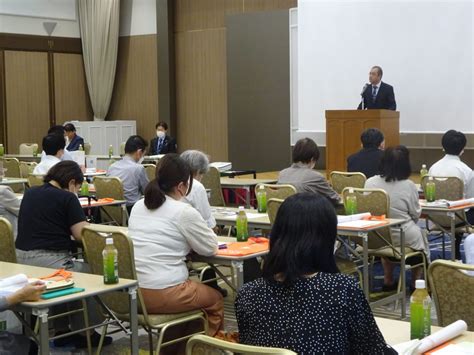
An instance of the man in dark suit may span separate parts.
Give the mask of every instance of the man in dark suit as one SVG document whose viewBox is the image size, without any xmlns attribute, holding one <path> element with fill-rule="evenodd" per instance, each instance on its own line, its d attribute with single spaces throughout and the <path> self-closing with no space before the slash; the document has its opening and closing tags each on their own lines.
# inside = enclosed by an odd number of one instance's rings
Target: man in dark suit
<svg viewBox="0 0 474 355">
<path fill-rule="evenodd" d="M 168 127 L 167 122 L 158 122 L 155 127 L 156 129 L 156 133 L 157 137 L 152 139 L 150 143 L 150 155 L 154 155 L 172 153 L 177 153 L 177 144 L 175 139 L 167 135 Z"/>
<path fill-rule="evenodd" d="M 379 165 L 383 154 L 384 144 L 384 136 L 382 132 L 375 128 L 368 128 L 361 135 L 361 140 L 363 148 L 358 152 L 348 157 L 347 162 L 347 172 L 362 172 L 368 178 L 379 174 Z"/>
<path fill-rule="evenodd" d="M 76 130 L 75 126 L 71 123 L 69 123 L 64 126 L 65 137 L 67 137 L 67 143 L 68 141 L 66 148 L 68 151 L 78 151 L 81 145 L 84 150 L 84 139 L 76 134 Z"/>
<path fill-rule="evenodd" d="M 370 84 L 366 84 L 362 93 L 361 94 L 363 103 L 362 107 L 362 102 L 359 104 L 358 109 L 381 109 L 396 110 L 396 103 L 395 98 L 394 91 L 392 86 L 381 81 L 383 74 L 382 68 L 378 66 L 375 66 L 371 68 L 369 75 L 369 80 Z"/>
</svg>

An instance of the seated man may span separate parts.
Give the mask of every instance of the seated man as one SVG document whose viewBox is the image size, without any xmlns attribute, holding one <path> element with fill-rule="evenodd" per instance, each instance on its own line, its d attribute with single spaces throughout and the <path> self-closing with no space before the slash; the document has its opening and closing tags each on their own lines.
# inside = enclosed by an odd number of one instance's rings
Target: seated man
<svg viewBox="0 0 474 355">
<path fill-rule="evenodd" d="M 45 156 L 42 157 L 41 161 L 34 169 L 33 174 L 42 175 L 47 174 L 50 168 L 60 162 L 64 152 L 65 145 L 65 141 L 63 137 L 57 134 L 49 134 L 43 138 L 42 145 Z"/>
<path fill-rule="evenodd" d="M 361 172 L 365 175 L 367 179 L 378 174 L 380 161 L 382 156 L 385 143 L 383 133 L 379 130 L 375 128 L 368 128 L 361 135 L 362 149 L 348 157 L 347 162 L 347 172 Z"/>
<path fill-rule="evenodd" d="M 60 125 L 53 125 L 55 126 L 51 126 L 47 133 L 48 135 L 51 134 L 56 134 L 62 136 L 60 137 L 64 137 L 65 134 L 64 127 Z M 62 157 L 61 156 L 61 161 L 69 160 L 73 160 L 72 156 L 69 153 L 67 149 L 64 149 L 64 153 Z M 41 161 L 43 161 L 43 160 L 46 155 L 46 154 L 43 149 L 41 157 Z"/>
<path fill-rule="evenodd" d="M 290 184 L 294 186 L 298 192 L 309 192 L 318 193 L 326 197 L 335 205 L 340 204 L 340 196 L 331 187 L 325 178 L 313 168 L 319 158 L 319 150 L 315 142 L 309 138 L 304 138 L 299 140 L 298 140 L 293 149 L 292 157 L 293 159 L 293 163 L 290 167 L 285 169 L 280 172 L 278 180 L 278 184 Z"/>
<path fill-rule="evenodd" d="M 123 184 L 124 192 L 124 196 L 127 202 L 127 208 L 130 213 L 132 207 L 142 196 L 149 181 L 143 165 L 140 164 L 145 154 L 147 143 L 143 138 L 137 135 L 129 137 L 125 145 L 125 154 L 123 158 L 110 166 L 106 175 L 120 178 Z"/>
<path fill-rule="evenodd" d="M 12 334 L 6 331 L 0 331 L 0 354 L 37 354 L 37 347 L 35 343 L 31 341 L 25 336 Z M 7 296 L 0 295 L 0 312 L 5 310 L 19 303 L 27 301 L 35 301 L 39 300 L 41 294 L 46 288 L 45 284 L 41 281 L 36 281 L 35 283 L 29 284 L 12 294 Z"/>
<path fill-rule="evenodd" d="M 84 150 L 84 139 L 76 134 L 76 129 L 74 125 L 70 123 L 69 123 L 64 126 L 65 136 L 67 141 L 66 146 L 67 150 L 70 151 L 76 151 L 80 149 L 80 145 Z"/>
<path fill-rule="evenodd" d="M 154 155 L 172 153 L 176 153 L 177 147 L 176 139 L 167 135 L 168 127 L 167 122 L 158 122 L 155 127 L 156 129 L 156 133 L 157 137 L 152 139 L 150 143 L 150 155 Z"/>
</svg>

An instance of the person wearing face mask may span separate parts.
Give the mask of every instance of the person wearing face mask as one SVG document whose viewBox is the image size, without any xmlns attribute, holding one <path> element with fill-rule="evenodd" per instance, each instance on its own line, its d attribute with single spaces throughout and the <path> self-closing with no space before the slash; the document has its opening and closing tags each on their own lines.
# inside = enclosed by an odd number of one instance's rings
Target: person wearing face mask
<svg viewBox="0 0 474 355">
<path fill-rule="evenodd" d="M 40 163 L 34 168 L 33 173 L 39 175 L 43 175 L 47 174 L 51 167 L 62 161 L 61 160 L 64 153 L 65 141 L 63 137 L 57 134 L 49 134 L 43 138 L 42 143 L 43 150 L 45 154 L 42 158 Z"/>
<path fill-rule="evenodd" d="M 143 138 L 137 135 L 135 135 L 128 138 L 125 145 L 125 154 L 123 158 L 110 166 L 107 172 L 107 176 L 117 177 L 120 178 L 123 184 L 124 192 L 127 208 L 130 213 L 133 206 L 142 196 L 149 181 L 143 165 L 141 165 L 145 155 L 147 143 Z"/>
<path fill-rule="evenodd" d="M 135 204 L 129 219 L 129 233 L 134 245 L 135 265 L 142 294 L 148 313 L 176 313 L 200 309 L 206 312 L 209 324 L 208 335 L 214 336 L 223 325 L 223 298 L 218 291 L 204 284 L 190 280 L 185 260 L 187 255 L 192 251 L 205 256 L 214 255 L 218 249 L 217 237 L 197 210 L 182 200 L 193 187 L 193 179 L 190 167 L 178 154 L 171 153 L 162 158 L 157 165 L 155 179 L 150 182 L 145 191 L 145 196 Z"/>
<path fill-rule="evenodd" d="M 157 123 L 155 127 L 156 129 L 156 133 L 157 137 L 153 138 L 150 143 L 150 155 L 154 155 L 172 153 L 177 153 L 177 146 L 176 139 L 167 135 L 168 127 L 167 123 L 162 121 Z"/>
<path fill-rule="evenodd" d="M 340 196 L 331 187 L 325 178 L 318 172 L 314 168 L 320 154 L 317 144 L 311 138 L 304 138 L 297 141 L 293 149 L 292 157 L 293 163 L 290 167 L 283 170 L 279 173 L 278 184 L 289 184 L 294 186 L 298 192 L 310 192 L 320 194 L 329 199 L 334 205 L 338 205 L 340 202 Z"/>
<path fill-rule="evenodd" d="M 78 199 L 77 195 L 84 180 L 83 174 L 78 164 L 72 161 L 62 161 L 53 166 L 44 177 L 44 185 L 27 189 L 22 199 L 18 220 L 18 234 L 15 244 L 18 263 L 56 269 L 64 268 L 70 270 L 80 272 L 88 272 L 89 268 L 86 263 L 77 261 L 75 257 L 76 248 L 74 240 L 81 240 L 83 227 L 87 225 L 86 217 Z M 68 325 L 65 318 L 58 319 L 55 323 L 57 334 L 68 331 L 69 326 L 74 330 L 83 329 L 83 316 L 81 312 L 71 315 Z M 80 334 L 76 334 L 55 340 L 55 346 L 67 346 L 71 345 L 77 348 L 87 347 L 86 337 Z M 88 308 L 92 325 L 99 321 L 92 303 Z M 100 337 L 99 333 L 93 332 L 91 339 L 94 346 L 99 343 Z M 113 339 L 108 336 L 104 344 L 110 344 Z M 70 307 L 77 308 L 78 304 L 69 304 Z"/>
</svg>

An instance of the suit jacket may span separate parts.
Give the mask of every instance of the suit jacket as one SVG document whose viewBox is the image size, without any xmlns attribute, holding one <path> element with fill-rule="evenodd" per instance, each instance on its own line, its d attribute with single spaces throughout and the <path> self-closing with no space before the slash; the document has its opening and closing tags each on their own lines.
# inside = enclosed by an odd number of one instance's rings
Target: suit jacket
<svg viewBox="0 0 474 355">
<path fill-rule="evenodd" d="M 172 153 L 176 153 L 177 151 L 177 146 L 176 139 L 167 135 L 166 135 L 163 143 L 160 150 L 158 152 L 158 142 L 159 138 L 157 137 L 153 138 L 150 143 L 150 155 L 154 155 Z"/>
<path fill-rule="evenodd" d="M 81 144 L 84 149 L 84 139 L 81 137 L 77 135 L 74 135 L 76 136 L 72 139 L 67 147 L 67 150 L 70 151 L 75 151 L 79 150 L 79 147 Z"/>
<path fill-rule="evenodd" d="M 392 86 L 383 82 L 381 82 L 375 101 L 375 103 L 372 99 L 372 86 L 368 84 L 368 86 L 362 95 L 363 96 L 364 104 L 365 109 L 381 109 L 396 110 L 396 103 L 395 98 L 394 91 Z M 358 109 L 362 108 L 361 102 L 358 107 Z"/>
<path fill-rule="evenodd" d="M 371 177 L 379 174 L 379 166 L 383 153 L 383 151 L 377 148 L 363 148 L 358 152 L 352 155 L 347 158 L 347 172 L 360 172 L 364 173 L 367 179 Z"/>
</svg>

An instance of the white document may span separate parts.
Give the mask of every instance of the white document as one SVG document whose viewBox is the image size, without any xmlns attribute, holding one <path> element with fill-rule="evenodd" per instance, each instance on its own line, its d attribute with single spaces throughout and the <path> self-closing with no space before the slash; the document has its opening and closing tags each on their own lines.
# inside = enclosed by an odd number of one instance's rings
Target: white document
<svg viewBox="0 0 474 355">
<path fill-rule="evenodd" d="M 366 217 L 372 216 L 370 212 L 365 212 L 367 213 L 362 213 L 351 215 L 339 215 L 337 216 L 338 222 L 338 224 L 341 223 L 352 221 L 360 220 Z"/>
<path fill-rule="evenodd" d="M 80 166 L 85 166 L 86 162 L 85 153 L 84 151 L 71 151 L 69 153 L 74 161 Z"/>
<path fill-rule="evenodd" d="M 340 223 L 339 222 L 337 226 L 338 228 L 342 228 L 361 229 L 368 228 L 379 225 L 385 221 L 381 221 L 377 220 L 375 221 L 365 220 L 357 220 L 355 221 L 351 221 Z"/>
</svg>

